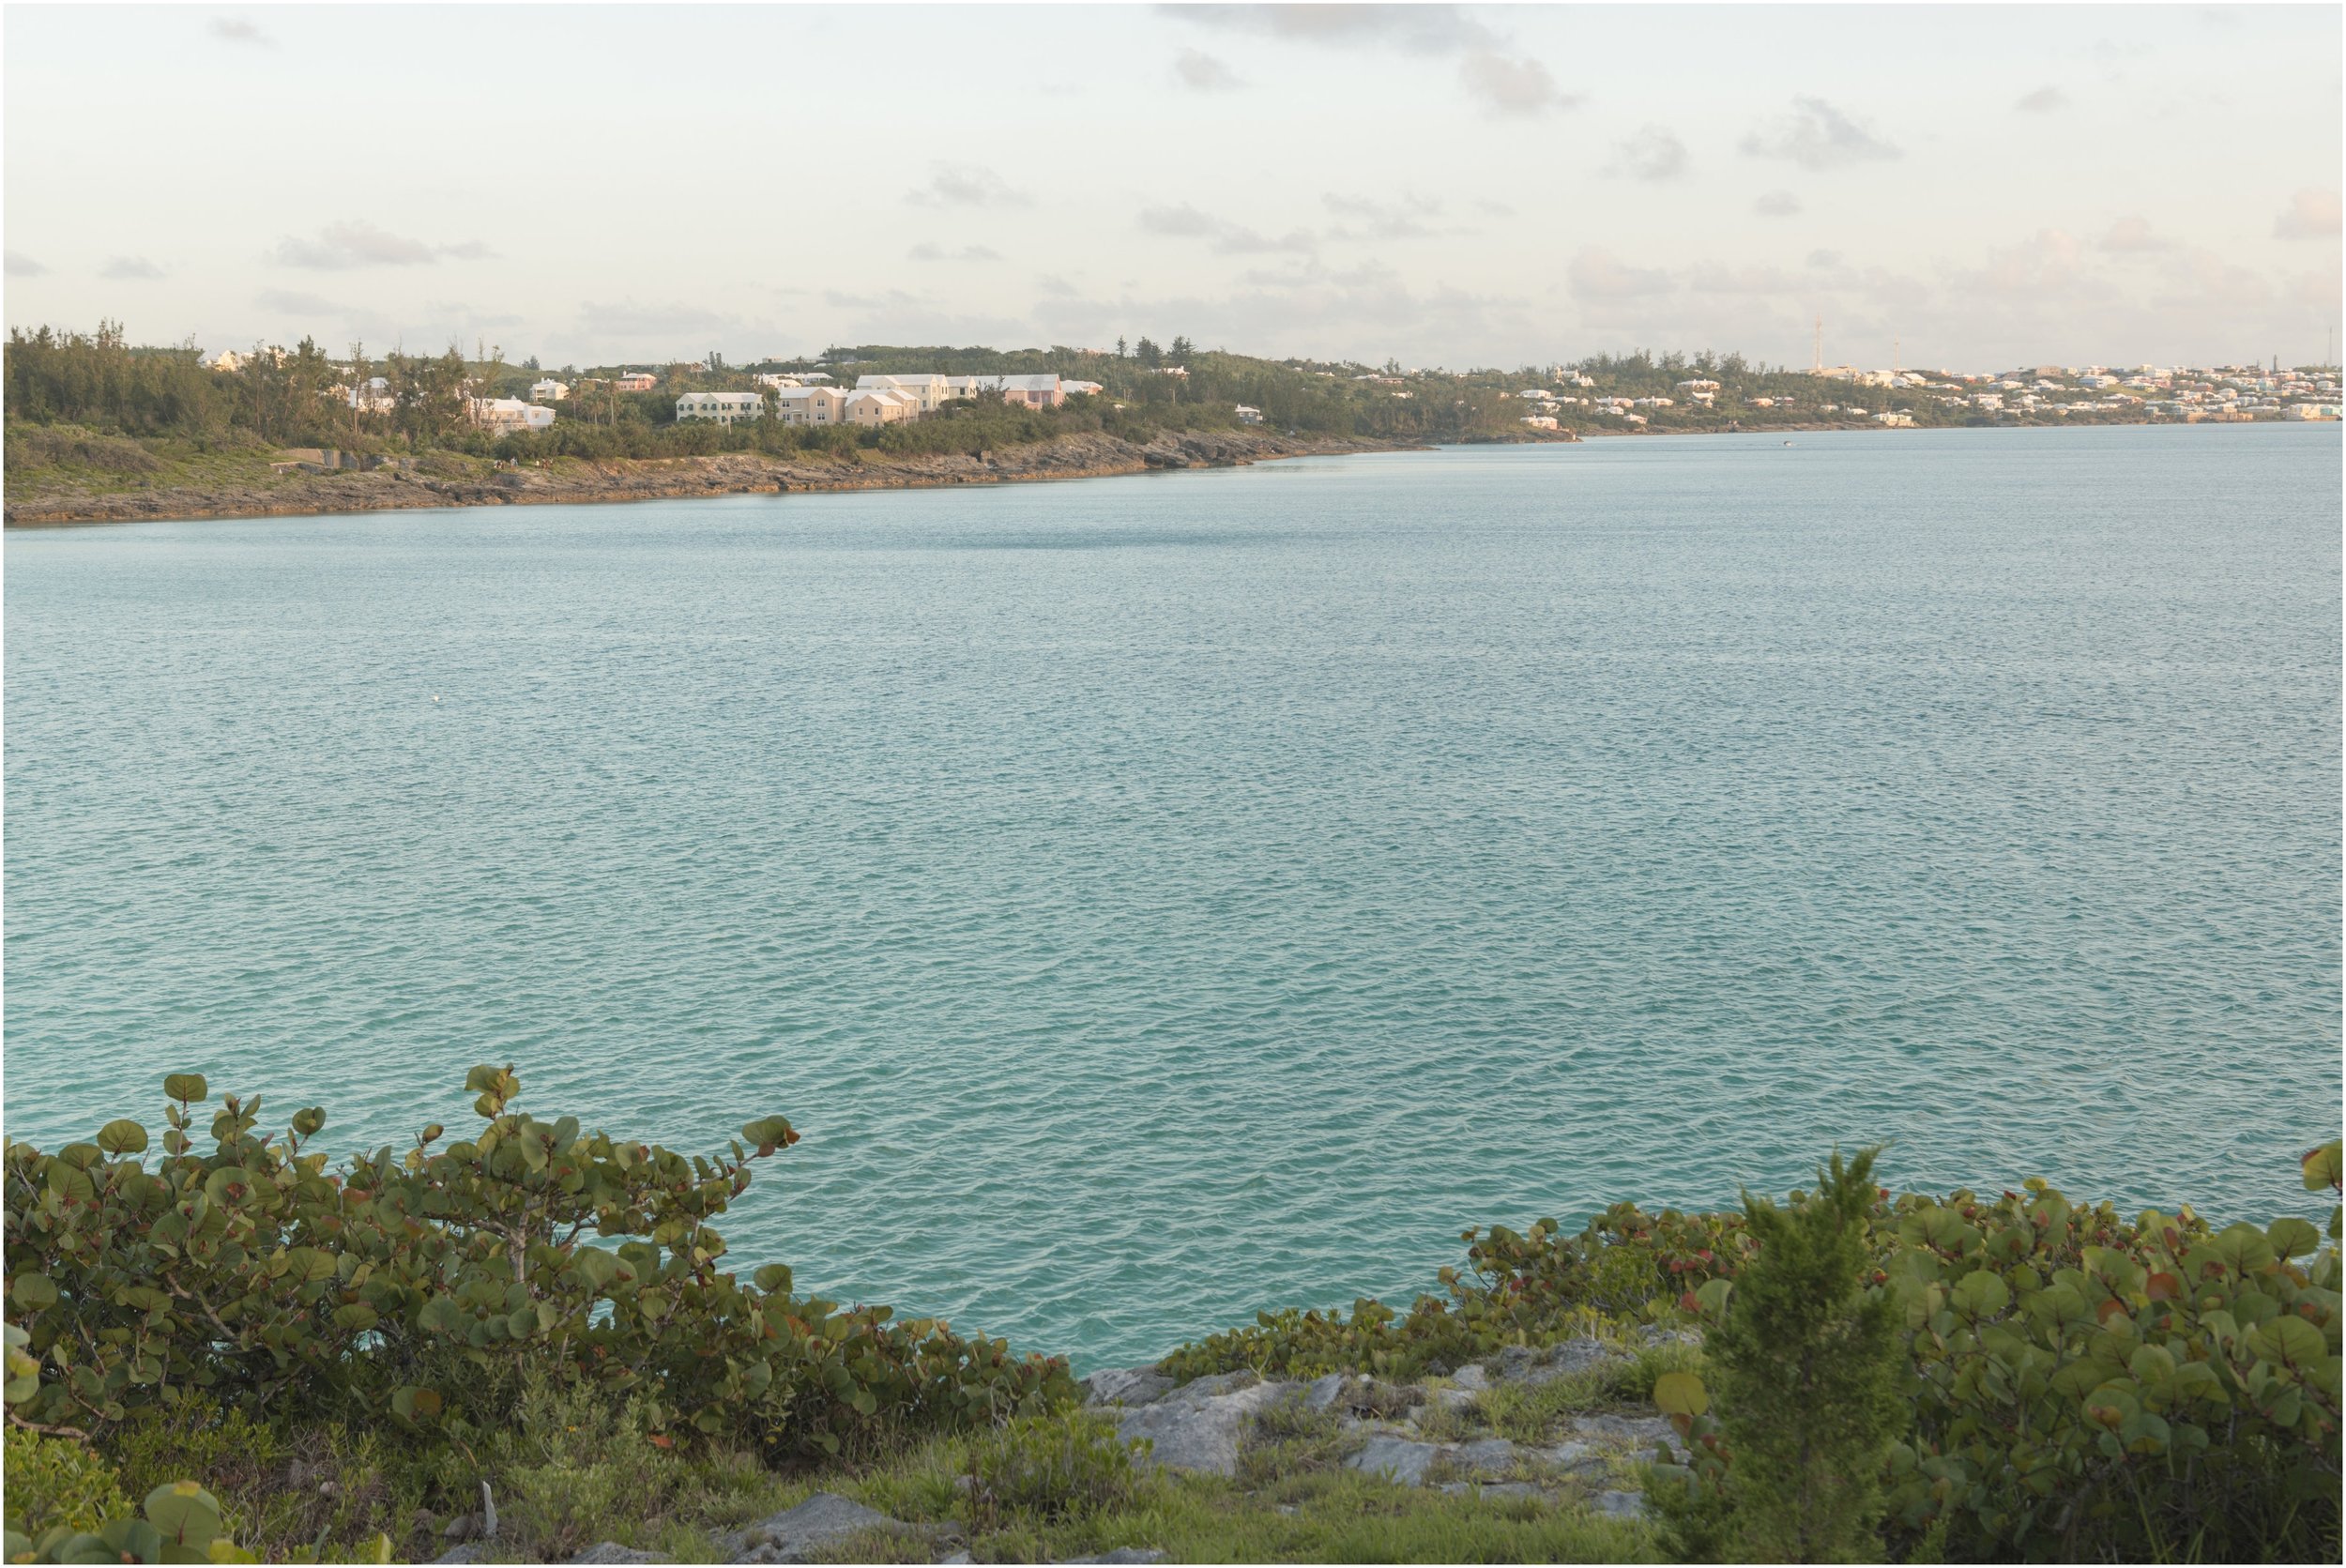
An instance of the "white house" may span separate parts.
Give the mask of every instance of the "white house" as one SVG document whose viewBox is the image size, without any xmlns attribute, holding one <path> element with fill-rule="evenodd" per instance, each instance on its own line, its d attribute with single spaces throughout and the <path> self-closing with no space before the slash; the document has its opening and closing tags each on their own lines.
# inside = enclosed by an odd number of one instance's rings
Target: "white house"
<svg viewBox="0 0 2346 1568">
<path fill-rule="evenodd" d="M 1520 422 L 1536 429 L 1554 431 L 1559 429 L 1559 421 L 1554 416 L 1546 415 L 1522 416 Z"/>
<path fill-rule="evenodd" d="M 234 350 L 223 350 L 209 358 L 202 361 L 206 368 L 220 373 L 239 373 L 248 361 L 248 356 L 242 355 Z"/>
<path fill-rule="evenodd" d="M 678 421 L 705 420 L 727 425 L 762 417 L 765 411 L 764 394 L 753 392 L 719 391 L 685 393 L 678 398 L 676 415 Z"/>
<path fill-rule="evenodd" d="M 1235 416 L 1242 424 L 1258 425 L 1263 422 L 1262 411 L 1257 407 L 1239 403 L 1235 408 Z"/>
<path fill-rule="evenodd" d="M 551 408 L 509 398 L 486 399 L 467 398 L 468 412 L 474 425 L 501 434 L 550 428 L 556 419 L 556 411 Z"/>
<path fill-rule="evenodd" d="M 567 384 L 548 377 L 534 383 L 530 389 L 530 401 L 542 403 L 563 401 L 567 396 L 570 389 Z"/>
<path fill-rule="evenodd" d="M 370 379 L 358 388 L 343 388 L 346 404 L 363 413 L 392 413 L 396 407 L 396 400 L 390 391 L 388 378 L 377 376 Z"/>
</svg>

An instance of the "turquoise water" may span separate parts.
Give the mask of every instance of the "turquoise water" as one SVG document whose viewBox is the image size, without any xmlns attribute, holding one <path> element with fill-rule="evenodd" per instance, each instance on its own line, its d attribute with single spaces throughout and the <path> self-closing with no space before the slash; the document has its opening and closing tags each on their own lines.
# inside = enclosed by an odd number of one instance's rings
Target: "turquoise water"
<svg viewBox="0 0 2346 1568">
<path fill-rule="evenodd" d="M 805 1286 L 937 1313 L 1092 1363 L 1135 1360 L 1257 1310 L 1424 1286 L 1470 1223 L 1579 1216 L 1618 1197 L 1711 1205 L 1794 1181 L 1834 1144 L 1893 1137 L 1892 1178 L 1925 1187 L 2045 1175 L 2073 1193 L 2261 1217 L 2306 1208 L 2293 1156 L 2339 1126 L 2340 449 L 2336 425 L 1653 440 L 1373 456 L 1050 486 L 20 532 L 7 538 L 6 1109 L 10 1134 L 53 1143 L 129 1110 L 155 1121 L 164 1071 L 328 1109 L 342 1148 L 465 1119 L 465 1068 L 511 1059 L 535 1107 L 709 1149 L 750 1115 L 788 1114 L 806 1141 L 767 1166 L 729 1235 L 743 1260 L 788 1259 Z"/>
</svg>

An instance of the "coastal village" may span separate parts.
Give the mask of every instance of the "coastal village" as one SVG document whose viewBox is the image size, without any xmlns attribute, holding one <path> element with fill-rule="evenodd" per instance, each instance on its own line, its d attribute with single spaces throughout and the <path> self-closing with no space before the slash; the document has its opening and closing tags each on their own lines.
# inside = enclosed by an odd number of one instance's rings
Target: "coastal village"
<svg viewBox="0 0 2346 1568">
<path fill-rule="evenodd" d="M 2229 422 L 2339 419 L 2342 388 L 2338 367 L 2041 365 L 1990 373 L 1818 365 L 1805 372 L 1757 369 L 1700 357 L 1637 357 L 1549 366 L 1529 386 L 1530 373 L 1373 368 L 1289 358 L 1282 368 L 1323 380 L 1350 382 L 1348 390 L 1369 399 L 1417 400 L 1444 384 L 1472 386 L 1522 406 L 1511 419 L 1531 437 L 1798 426 L 1911 427 L 2068 422 Z M 547 431 L 564 416 L 609 419 L 612 398 L 661 399 L 662 406 L 632 408 L 651 423 L 876 428 L 923 419 L 956 403 L 993 402 L 1039 411 L 1105 394 L 1104 383 L 1056 372 L 976 373 L 895 371 L 845 374 L 853 358 L 830 357 L 841 374 L 812 361 L 768 360 L 746 372 L 727 373 L 719 355 L 707 360 L 559 377 L 546 374 L 508 388 L 494 371 L 466 378 L 465 418 L 473 427 L 495 436 Z M 398 401 L 386 376 L 370 374 L 335 385 L 331 394 L 362 414 L 390 415 Z M 203 361 L 217 373 L 240 373 L 259 357 L 283 350 L 228 351 Z M 1233 399 L 1215 410 L 1236 425 L 1264 424 L 1263 407 Z M 1189 366 L 1158 365 L 1152 374 L 1189 377 Z M 1110 357 L 1107 350 L 1053 350 L 1053 356 Z M 881 351 L 891 364 L 904 351 Z"/>
</svg>

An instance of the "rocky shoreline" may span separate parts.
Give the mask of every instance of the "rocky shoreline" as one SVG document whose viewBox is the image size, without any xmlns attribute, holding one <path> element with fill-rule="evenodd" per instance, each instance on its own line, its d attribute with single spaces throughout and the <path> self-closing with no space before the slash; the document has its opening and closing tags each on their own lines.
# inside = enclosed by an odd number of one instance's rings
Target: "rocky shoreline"
<svg viewBox="0 0 2346 1568">
<path fill-rule="evenodd" d="M 1236 466 L 1282 458 L 1422 449 L 1405 443 L 1242 431 L 1163 434 L 1143 445 L 1096 432 L 998 451 L 897 457 L 864 452 L 855 460 L 772 457 L 752 452 L 669 459 L 594 461 L 567 459 L 544 467 L 510 467 L 478 475 L 434 476 L 410 468 L 288 474 L 248 485 L 184 486 L 104 492 L 38 492 L 8 498 L 4 520 L 10 528 L 125 522 L 325 514 L 459 507 L 618 502 L 741 494 L 815 493 L 1066 480 L 1194 468 Z"/>
<path fill-rule="evenodd" d="M 1084 1379 L 1085 1406 L 1114 1421 L 1119 1440 L 1146 1446 L 1135 1463 L 1180 1477 L 1231 1478 L 1279 1464 L 1300 1439 L 1328 1461 L 1371 1480 L 1480 1504 L 1529 1499 L 1579 1506 L 1618 1520 L 1645 1518 L 1639 1469 L 1673 1434 L 1669 1422 L 1651 1406 L 1563 1415 L 1531 1441 L 1492 1431 L 1487 1418 L 1510 1400 L 1520 1403 L 1548 1384 L 1603 1375 L 1632 1362 L 1638 1352 L 1625 1344 L 1590 1337 L 1537 1349 L 1516 1347 L 1444 1377 L 1397 1384 L 1361 1374 L 1333 1374 L 1309 1380 L 1283 1380 L 1239 1370 L 1178 1383 L 1150 1365 L 1096 1372 Z M 880 1560 L 968 1563 L 967 1542 L 954 1527 L 901 1520 L 834 1493 L 820 1491 L 791 1508 L 709 1542 L 721 1560 L 737 1563 Z M 640 1563 L 665 1560 L 660 1555 L 605 1541 L 569 1560 L 578 1563 Z M 435 1561 L 459 1563 L 493 1561 L 494 1542 L 466 1537 Z M 1126 1547 L 1071 1562 L 1151 1563 L 1168 1560 L 1160 1548 Z M 1645 1343 L 1697 1342 L 1683 1332 L 1648 1330 Z"/>
</svg>

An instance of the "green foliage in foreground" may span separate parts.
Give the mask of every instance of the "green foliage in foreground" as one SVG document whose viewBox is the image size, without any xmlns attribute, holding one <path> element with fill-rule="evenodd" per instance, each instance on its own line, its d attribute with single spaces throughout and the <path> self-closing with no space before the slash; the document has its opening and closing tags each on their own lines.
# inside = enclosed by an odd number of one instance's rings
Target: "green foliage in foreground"
<svg viewBox="0 0 2346 1568">
<path fill-rule="evenodd" d="M 2303 1218 L 2215 1228 L 2189 1210 L 2123 1217 L 2110 1205 L 2078 1207 L 2040 1180 L 1994 1197 L 1859 1193 L 1844 1172 L 1819 1194 L 1793 1193 L 1789 1218 L 1765 1206 L 1715 1216 L 1614 1209 L 1572 1238 L 1546 1220 L 1526 1234 L 1469 1232 L 1470 1271 L 1443 1272 L 1448 1296 L 1422 1298 L 1406 1315 L 1364 1300 L 1348 1315 L 1285 1311 L 1176 1351 L 1165 1369 L 1183 1378 L 1244 1366 L 1296 1377 L 1352 1366 L 1403 1378 L 1581 1333 L 1603 1313 L 1708 1328 L 1726 1364 L 1715 1419 L 1700 1383 L 1655 1388 L 1690 1439 L 1684 1464 L 1664 1475 L 1734 1498 L 1732 1421 L 1749 1420 L 1795 1438 L 1807 1419 L 1866 1449 L 1873 1427 L 1868 1376 L 1837 1392 L 1800 1358 L 1836 1336 L 1853 1347 L 1894 1323 L 1899 1420 L 1875 1462 L 1885 1515 L 1866 1555 L 1943 1552 L 1954 1557 L 2335 1557 L 2339 1538 L 2340 1267 L 2335 1208 L 2328 1241 Z M 2340 1148 L 2335 1141 L 2305 1156 L 2306 1190 L 2337 1192 Z M 1744 1276 L 1772 1249 L 1799 1269 L 1759 1290 Z M 1796 1397 L 1856 1403 L 1789 1422 L 1784 1402 Z M 1733 1526 L 1773 1539 L 1781 1523 Z M 1833 1287 L 1827 1262 L 1854 1271 Z"/>
<path fill-rule="evenodd" d="M 797 1141 L 784 1118 L 751 1120 L 724 1153 L 696 1158 L 518 1112 L 510 1070 L 478 1067 L 466 1081 L 480 1124 L 452 1144 L 429 1125 L 404 1155 L 386 1148 L 334 1167 L 307 1147 L 326 1122 L 322 1109 L 302 1109 L 273 1137 L 258 1134 L 261 1102 L 229 1096 L 202 1131 L 203 1078 L 172 1075 L 159 1159 L 146 1126 L 124 1119 L 52 1155 L 16 1143 L 5 1149 L 8 1301 L 11 1322 L 10 1411 L 23 1421 L 101 1438 L 143 1412 L 167 1412 L 194 1396 L 256 1417 L 385 1423 L 424 1445 L 469 1448 L 504 1427 L 532 1378 L 585 1385 L 641 1407 L 647 1429 L 671 1440 L 722 1437 L 776 1455 L 831 1454 L 905 1430 L 958 1428 L 1051 1403 L 1073 1389 L 1063 1361 L 1013 1357 L 999 1342 L 953 1334 L 942 1324 L 792 1294 L 789 1270 L 769 1263 L 745 1283 L 724 1267 L 726 1245 L 711 1224 L 748 1185 L 753 1165 Z"/>
<path fill-rule="evenodd" d="M 1722 1413 L 1714 1430 L 1689 1431 L 1708 1485 L 1656 1488 L 1655 1500 L 1670 1527 L 1668 1542 L 1687 1558 L 1808 1562 L 1866 1560 L 1880 1555 L 1875 1531 L 1883 1512 L 1883 1474 L 1890 1443 L 1904 1431 L 1898 1306 L 1891 1294 L 1867 1288 L 1872 1260 L 1865 1242 L 1866 1219 L 1877 1197 L 1870 1149 L 1846 1164 L 1836 1153 L 1810 1200 L 1787 1210 L 1747 1195 L 1744 1212 L 1757 1251 L 1734 1280 L 1729 1308 L 1706 1343 Z M 1699 1416 L 1709 1397 L 1699 1378 L 1683 1374 L 1659 1393 L 1682 1419 Z"/>
</svg>

